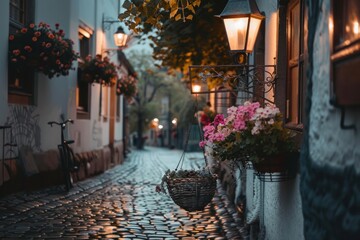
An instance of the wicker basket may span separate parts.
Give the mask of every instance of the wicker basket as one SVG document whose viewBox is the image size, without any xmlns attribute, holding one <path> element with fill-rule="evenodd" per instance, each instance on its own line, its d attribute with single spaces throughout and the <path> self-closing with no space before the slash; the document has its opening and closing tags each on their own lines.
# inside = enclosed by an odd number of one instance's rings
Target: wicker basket
<svg viewBox="0 0 360 240">
<path fill-rule="evenodd" d="M 203 210 L 211 201 L 215 193 L 216 187 L 216 179 L 213 177 L 206 176 L 208 177 L 174 178 L 166 178 L 167 187 L 169 194 L 174 202 L 179 206 L 184 209 L 188 211 L 194 211 Z"/>
</svg>

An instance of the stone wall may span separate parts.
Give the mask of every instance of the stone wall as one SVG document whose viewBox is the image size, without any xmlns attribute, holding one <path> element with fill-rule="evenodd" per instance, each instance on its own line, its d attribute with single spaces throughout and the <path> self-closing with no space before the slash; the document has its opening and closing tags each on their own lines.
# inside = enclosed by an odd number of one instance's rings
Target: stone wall
<svg viewBox="0 0 360 240">
<path fill-rule="evenodd" d="M 301 191 L 304 220 L 304 234 L 306 239 L 358 239 L 360 235 L 360 151 L 359 146 L 360 134 L 353 130 L 345 130 L 340 128 L 340 110 L 330 105 L 330 45 L 329 34 L 330 0 L 314 0 L 309 7 L 309 37 L 308 42 L 309 56 L 307 116 L 310 116 L 306 125 L 306 136 L 304 140 L 301 162 Z M 360 129 L 360 124 L 358 120 L 360 116 L 359 108 L 347 109 L 347 122 L 356 124 L 357 129 Z"/>
<path fill-rule="evenodd" d="M 30 190 L 55 185 L 62 184 L 62 174 L 59 154 L 58 150 L 50 150 L 41 152 L 33 153 L 31 148 L 21 148 L 17 159 L 7 160 L 4 170 L 4 184 L 0 187 L 2 194 L 23 190 Z M 74 182 L 80 181 L 93 176 L 100 174 L 109 169 L 124 162 L 123 150 L 123 146 L 122 142 L 116 142 L 113 147 L 106 146 L 101 149 L 83 152 L 74 154 L 75 162 L 78 167 L 78 170 L 73 172 L 72 175 Z"/>
</svg>

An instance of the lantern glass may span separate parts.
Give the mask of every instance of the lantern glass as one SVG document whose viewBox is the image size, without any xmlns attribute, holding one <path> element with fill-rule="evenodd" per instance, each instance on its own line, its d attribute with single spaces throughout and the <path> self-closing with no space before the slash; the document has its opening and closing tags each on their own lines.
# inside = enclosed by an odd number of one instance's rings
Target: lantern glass
<svg viewBox="0 0 360 240">
<path fill-rule="evenodd" d="M 254 45 L 258 34 L 262 19 L 251 17 L 250 22 L 249 28 L 248 39 L 246 51 L 248 52 L 252 52 L 253 50 Z"/>
<path fill-rule="evenodd" d="M 248 21 L 249 17 L 240 17 L 236 18 L 225 18 L 224 21 L 225 26 L 228 39 L 230 48 L 230 50 L 245 50 L 246 44 L 246 38 Z"/>
<path fill-rule="evenodd" d="M 195 84 L 192 86 L 192 92 L 197 93 L 199 93 L 201 90 L 201 85 Z"/>
<path fill-rule="evenodd" d="M 114 41 L 116 46 L 121 47 L 125 46 L 127 41 L 127 37 L 129 37 L 124 33 L 116 32 L 114 35 Z"/>
</svg>

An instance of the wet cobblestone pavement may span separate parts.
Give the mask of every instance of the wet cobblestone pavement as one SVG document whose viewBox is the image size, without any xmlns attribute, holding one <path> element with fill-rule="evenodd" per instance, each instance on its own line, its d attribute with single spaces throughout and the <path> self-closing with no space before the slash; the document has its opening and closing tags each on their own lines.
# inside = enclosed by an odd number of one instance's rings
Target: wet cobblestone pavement
<svg viewBox="0 0 360 240">
<path fill-rule="evenodd" d="M 28 193 L 18 193 L 0 198 L 0 239 L 7 239 L 189 239 L 246 239 L 245 232 L 241 225 L 241 220 L 236 212 L 225 196 L 219 184 L 217 193 L 210 204 L 203 211 L 187 212 L 175 205 L 169 196 L 155 192 L 155 186 L 160 183 L 163 173 L 168 169 L 175 169 L 182 151 L 153 148 L 147 148 L 142 151 L 133 151 L 123 164 L 111 169 L 100 175 L 75 184 L 74 188 L 68 193 L 62 192 L 58 186 Z M 204 165 L 204 161 L 200 153 L 187 153 L 184 168 L 197 168 Z"/>
</svg>

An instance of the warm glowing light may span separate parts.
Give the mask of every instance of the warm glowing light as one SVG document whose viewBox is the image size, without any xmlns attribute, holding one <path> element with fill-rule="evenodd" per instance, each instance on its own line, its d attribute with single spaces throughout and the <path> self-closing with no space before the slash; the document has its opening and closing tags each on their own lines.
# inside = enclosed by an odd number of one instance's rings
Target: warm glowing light
<svg viewBox="0 0 360 240">
<path fill-rule="evenodd" d="M 358 33 L 359 35 L 359 22 L 355 21 L 353 24 L 353 33 L 357 35 Z"/>
<path fill-rule="evenodd" d="M 172 121 L 172 124 L 176 125 L 177 123 L 177 119 L 175 117 Z"/>
<path fill-rule="evenodd" d="M 153 120 L 156 124 L 157 122 L 158 124 L 159 120 L 158 118 L 154 118 Z"/>
<path fill-rule="evenodd" d="M 192 86 L 192 91 L 196 93 L 199 93 L 201 90 L 201 86 L 197 84 L 196 84 Z"/>
<path fill-rule="evenodd" d="M 159 125 L 158 127 L 159 129 L 163 129 L 163 125 Z"/>
<path fill-rule="evenodd" d="M 117 31 L 115 32 L 114 37 L 115 45 L 119 47 L 123 47 L 126 46 L 127 42 L 127 37 L 128 39 L 127 33 L 126 35 L 122 27 L 119 27 Z"/>
<path fill-rule="evenodd" d="M 345 27 L 345 30 L 348 34 L 350 32 L 350 28 L 347 24 Z"/>
<path fill-rule="evenodd" d="M 332 32 L 334 28 L 334 26 L 333 19 L 331 18 L 329 18 L 329 30 Z"/>
<path fill-rule="evenodd" d="M 223 19 L 225 27 L 230 49 L 232 51 L 239 51 L 248 53 L 252 53 L 256 38 L 260 28 L 261 22 L 265 17 L 261 14 L 256 4 L 256 0 L 229 0 L 219 17 Z"/>
</svg>

